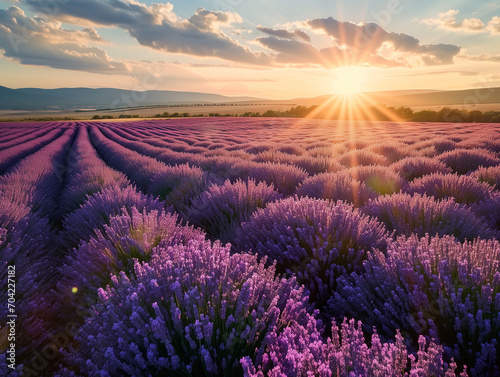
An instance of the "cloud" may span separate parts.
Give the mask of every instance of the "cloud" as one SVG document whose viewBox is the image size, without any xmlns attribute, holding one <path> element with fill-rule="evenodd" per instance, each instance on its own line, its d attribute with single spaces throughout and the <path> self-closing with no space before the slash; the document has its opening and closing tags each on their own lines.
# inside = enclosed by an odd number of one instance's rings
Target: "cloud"
<svg viewBox="0 0 500 377">
<path fill-rule="evenodd" d="M 274 37 L 260 37 L 257 41 L 265 47 L 277 52 L 276 61 L 283 64 L 294 64 L 319 65 L 328 68 L 336 68 L 346 66 L 370 66 L 387 67 L 402 66 L 401 62 L 387 60 L 381 56 L 373 54 L 366 54 L 363 52 L 357 52 L 352 50 L 344 49 L 334 46 L 322 49 L 318 49 L 311 44 L 299 41 L 282 39 Z"/>
<path fill-rule="evenodd" d="M 133 0 L 72 0 L 59 4 L 58 9 L 52 16 L 62 20 L 84 20 L 96 24 L 119 27 L 125 30 L 142 45 L 170 53 L 179 53 L 203 57 L 216 57 L 244 64 L 271 65 L 271 57 L 263 53 L 254 52 L 229 37 L 222 29 L 231 27 L 242 22 L 241 18 L 237 13 L 231 12 L 210 11 L 200 8 L 189 19 L 180 19 L 173 11 L 173 5 L 169 3 L 147 5 L 139 3 Z M 38 0 L 26 0 L 33 10 L 44 12 L 43 3 Z"/>
<path fill-rule="evenodd" d="M 421 76 L 425 77 L 433 75 L 446 75 L 453 74 L 463 76 L 477 76 L 481 73 L 480 72 L 472 71 L 456 71 L 444 70 L 446 71 L 441 70 L 441 71 L 422 72 L 409 74 L 399 75 L 394 75 L 389 77 L 417 77 Z"/>
<path fill-rule="evenodd" d="M 28 5 L 34 10 L 47 17 L 56 18 L 64 21 L 75 22 L 75 20 L 90 22 L 99 25 L 132 25 L 140 23 L 150 23 L 159 24 L 165 18 L 172 17 L 173 4 L 154 4 L 150 7 L 132 0 L 106 0 L 102 1 L 94 0 L 88 0 L 54 1 L 53 6 L 49 6 L 51 2 L 35 0 L 22 0 L 23 3 Z"/>
<path fill-rule="evenodd" d="M 409 35 L 401 33 L 388 32 L 374 23 L 356 24 L 349 22 L 344 22 L 338 21 L 330 17 L 325 19 L 318 19 L 308 20 L 307 25 L 314 30 L 321 30 L 331 37 L 338 45 L 347 47 L 359 52 L 360 55 L 369 55 L 373 58 L 377 56 L 381 57 L 380 52 L 383 47 L 390 47 L 394 54 L 400 59 L 393 62 L 396 63 L 410 65 L 411 58 L 418 58 L 426 65 L 450 64 L 453 63 L 453 59 L 460 51 L 460 47 L 447 44 L 421 45 L 419 40 Z"/>
<path fill-rule="evenodd" d="M 188 18 L 181 18 L 175 14 L 173 5 L 169 3 L 147 5 L 134 0 L 80 0 L 62 1 L 50 12 L 44 7 L 45 2 L 37 0 L 22 0 L 23 4 L 28 4 L 33 10 L 58 21 L 47 22 L 39 18 L 31 19 L 40 31 L 40 44 L 30 49 L 35 37 L 30 37 L 27 45 L 23 46 L 24 55 L 4 47 L 4 55 L 25 64 L 41 64 L 68 69 L 82 69 L 94 72 L 121 72 L 134 75 L 135 65 L 129 61 L 114 61 L 104 50 L 88 45 L 102 42 L 95 29 L 89 27 L 76 31 L 69 31 L 61 28 L 61 20 L 84 26 L 97 25 L 120 28 L 127 31 L 140 45 L 168 53 L 184 54 L 198 57 L 222 59 L 250 69 L 265 69 L 287 65 L 298 67 L 320 66 L 330 68 L 352 65 L 357 66 L 395 67 L 403 66 L 451 64 L 461 48 L 445 44 L 423 45 L 418 39 L 406 34 L 389 32 L 374 23 L 358 24 L 338 21 L 332 18 L 297 21 L 277 29 L 259 25 L 256 29 L 266 35 L 246 44 L 230 37 L 234 30 L 242 30 L 235 27 L 242 24 L 242 18 L 234 12 L 211 11 L 200 8 Z M 307 30 L 316 33 L 320 32 L 331 37 L 333 44 L 325 48 L 318 48 L 312 42 Z M 257 45 L 267 50 L 254 51 L 250 48 Z M 26 56 L 35 50 L 37 58 Z"/>
<path fill-rule="evenodd" d="M 459 31 L 466 32 L 484 32 L 484 23 L 479 19 L 475 18 L 465 19 L 461 21 L 457 21 L 456 17 L 460 11 L 451 9 L 446 12 L 440 13 L 434 18 L 423 19 L 421 22 L 428 25 L 435 26 L 440 29 Z"/>
<path fill-rule="evenodd" d="M 175 23 L 165 21 L 158 25 L 154 24 L 140 24 L 128 29 L 128 33 L 142 45 L 167 52 L 185 54 L 204 57 L 218 57 L 227 60 L 247 64 L 267 65 L 271 63 L 271 59 L 267 54 L 255 52 L 233 40 L 218 29 L 223 26 L 229 26 L 238 19 L 221 12 L 212 12 L 199 9 L 194 15 L 187 20 Z"/>
<path fill-rule="evenodd" d="M 435 44 L 433 45 L 425 45 L 419 46 L 415 51 L 422 59 L 426 65 L 432 65 L 453 64 L 453 58 L 459 54 L 461 50 L 459 47 L 453 45 L 445 44 Z"/>
<path fill-rule="evenodd" d="M 495 34 L 500 34 L 500 17 L 496 16 L 492 18 L 492 19 L 488 24 L 486 28 L 490 33 Z"/>
<path fill-rule="evenodd" d="M 500 62 L 500 54 L 489 54 L 472 55 L 468 55 L 464 53 L 459 56 L 462 58 L 468 60 L 474 61 L 495 62 Z"/>
<path fill-rule="evenodd" d="M 256 29 L 266 34 L 280 38 L 293 40 L 298 39 L 309 42 L 311 41 L 310 36 L 306 33 L 298 29 L 293 32 L 283 29 L 275 29 L 269 28 L 262 26 L 257 26 Z"/>
<path fill-rule="evenodd" d="M 0 51 L 3 56 L 22 64 L 28 65 L 45 66 L 60 69 L 90 72 L 91 73 L 121 75 L 132 77 L 136 81 L 138 86 L 151 89 L 156 87 L 159 81 L 166 80 L 170 83 L 179 81 L 186 82 L 200 82 L 204 79 L 185 68 L 172 63 L 130 60 L 122 61 L 113 60 L 103 49 L 87 45 L 91 43 L 101 43 L 102 39 L 94 29 L 90 28 L 79 30 L 67 30 L 63 29 L 60 22 L 53 21 L 49 22 L 39 18 L 30 18 L 19 8 L 14 5 L 5 10 L 0 9 Z"/>
<path fill-rule="evenodd" d="M 451 10 L 443 13 L 439 13 L 437 17 L 422 20 L 421 22 L 428 25 L 435 26 L 439 29 L 470 33 L 490 32 L 492 34 L 500 34 L 500 17 L 493 17 L 486 26 L 480 19 L 475 18 L 465 19 L 461 21 L 457 21 L 458 10 Z"/>
<path fill-rule="evenodd" d="M 30 18 L 19 8 L 14 5 L 5 10 L 0 9 L 0 48 L 3 52 L 4 57 L 12 59 L 22 64 L 47 66 L 55 68 L 78 70 L 97 73 L 107 73 L 116 72 L 127 73 L 130 69 L 125 63 L 112 60 L 105 51 L 99 48 L 88 46 L 89 42 L 102 42 L 101 38 L 94 29 L 88 28 L 81 30 L 64 30 L 59 22 L 48 22 L 39 18 Z"/>
</svg>

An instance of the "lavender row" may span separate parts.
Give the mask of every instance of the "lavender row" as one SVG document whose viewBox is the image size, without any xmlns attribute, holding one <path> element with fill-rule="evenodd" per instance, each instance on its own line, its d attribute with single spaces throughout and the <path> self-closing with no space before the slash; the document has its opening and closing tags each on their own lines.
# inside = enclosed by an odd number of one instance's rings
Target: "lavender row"
<svg viewBox="0 0 500 377">
<path fill-rule="evenodd" d="M 66 161 L 66 173 L 67 178 L 65 187 L 60 198 L 60 210 L 61 214 L 66 214 L 73 211 L 86 201 L 88 196 L 110 187 L 127 187 L 130 183 L 127 178 L 121 173 L 107 166 L 100 158 L 90 141 L 87 127 L 81 125 L 78 129 L 75 141 Z"/>
<path fill-rule="evenodd" d="M 13 146 L 0 150 L 0 173 L 4 173 L 16 163 L 26 157 L 54 141 L 63 134 L 63 129 L 55 128 L 40 137 L 25 141 Z"/>
<path fill-rule="evenodd" d="M 75 128 L 68 128 L 56 139 L 10 168 L 8 173 L 0 177 L 0 188 L 1 196 L 12 203 L 18 203 L 32 208 L 32 211 L 37 213 L 42 217 L 46 217 L 53 221 L 57 220 L 58 208 L 58 197 L 64 187 L 64 183 L 66 166 L 66 157 L 71 147 L 75 133 Z"/>
<path fill-rule="evenodd" d="M 9 148 L 18 145 L 18 146 L 31 140 L 42 137 L 48 132 L 57 127 L 57 125 L 51 126 L 46 126 L 39 130 L 26 129 L 20 130 L 13 135 L 9 135 L 8 138 L 6 134 L 2 134 L 0 140 L 0 148 L 3 149 Z"/>
<path fill-rule="evenodd" d="M 97 127 L 92 126 L 89 130 L 92 142 L 99 154 L 108 165 L 122 172 L 140 188 L 146 191 L 155 176 L 166 170 L 166 165 L 157 160 L 127 148 L 104 136 Z"/>
</svg>

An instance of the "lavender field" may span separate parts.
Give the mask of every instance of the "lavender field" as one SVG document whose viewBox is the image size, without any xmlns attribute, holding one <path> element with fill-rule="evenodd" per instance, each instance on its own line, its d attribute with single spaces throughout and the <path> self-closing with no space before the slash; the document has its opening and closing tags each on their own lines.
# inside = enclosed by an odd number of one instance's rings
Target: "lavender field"
<svg viewBox="0 0 500 377">
<path fill-rule="evenodd" d="M 2 306 L 0 376 L 353 376 L 500 376 L 500 125 L 332 121 L 265 118 L 197 118 L 126 122 L 0 123 L 0 242 Z M 15 266 L 16 369 L 9 368 L 7 286 L 8 266 Z"/>
</svg>

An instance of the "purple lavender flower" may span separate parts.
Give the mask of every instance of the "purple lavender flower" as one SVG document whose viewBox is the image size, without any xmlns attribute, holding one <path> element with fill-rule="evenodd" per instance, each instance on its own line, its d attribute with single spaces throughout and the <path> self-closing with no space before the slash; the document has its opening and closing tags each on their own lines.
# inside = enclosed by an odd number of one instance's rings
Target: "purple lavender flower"
<svg viewBox="0 0 500 377">
<path fill-rule="evenodd" d="M 78 368 L 81 375 L 88 375 L 126 373 L 130 375 L 169 374 L 210 376 L 221 375 L 242 375 L 242 369 L 239 360 L 244 357 L 254 358 L 264 353 L 268 344 L 291 323 L 298 327 L 307 325 L 307 297 L 294 281 L 276 278 L 274 267 L 265 268 L 265 261 L 257 262 L 257 257 L 245 254 L 230 254 L 229 246 L 223 247 L 218 243 L 192 240 L 186 245 L 160 246 L 155 249 L 151 261 L 147 263 L 136 262 L 130 278 L 124 273 L 113 277 L 110 286 L 99 291 L 100 303 L 95 306 L 97 314 L 86 319 L 76 338 L 79 344 L 78 348 L 66 355 L 66 365 Z M 61 369 L 61 376 L 66 374 L 68 369 Z"/>
<path fill-rule="evenodd" d="M 485 182 L 493 186 L 495 190 L 500 189 L 500 165 L 496 166 L 488 167 L 487 168 L 483 167 L 478 169 L 471 174 L 475 177 L 481 182 Z"/>
<path fill-rule="evenodd" d="M 423 336 L 419 341 L 419 349 L 416 357 L 408 352 L 404 344 L 404 340 L 398 330 L 394 342 L 383 343 L 376 332 L 372 335 L 370 345 L 365 339 L 362 329 L 361 322 L 357 323 L 353 320 L 343 322 L 340 329 L 333 322 L 332 337 L 324 342 L 315 327 L 314 319 L 309 317 L 310 322 L 307 328 L 290 326 L 274 338 L 264 354 L 254 362 L 248 356 L 241 360 L 245 377 L 259 377 L 270 376 L 274 377 L 305 376 L 314 375 L 328 377 L 336 376 L 340 377 L 361 376 L 424 376 L 449 377 L 456 376 L 456 364 L 452 363 L 448 367 L 442 358 L 443 348 L 433 342 L 427 342 Z M 462 372 L 459 377 L 466 377 L 468 373 Z"/>
<path fill-rule="evenodd" d="M 385 141 L 382 143 L 378 143 L 370 145 L 366 149 L 369 151 L 382 155 L 392 163 L 393 163 L 413 154 L 409 147 L 405 145 L 398 142 L 390 141 Z"/>
<path fill-rule="evenodd" d="M 104 225 L 109 224 L 109 217 L 121 214 L 123 206 L 129 210 L 135 206 L 139 212 L 145 209 L 149 211 L 154 210 L 160 211 L 164 209 L 164 204 L 158 200 L 150 196 L 139 193 L 132 185 L 125 188 L 115 187 L 107 189 L 88 198 L 87 202 L 78 209 L 67 216 L 64 220 L 63 225 L 63 229 L 59 235 L 59 241 L 62 247 L 70 250 L 84 241 L 88 241 L 94 235 L 96 230 L 104 230 Z"/>
<path fill-rule="evenodd" d="M 7 314 L 13 314 L 8 311 L 8 294 L 8 289 L 13 287 L 8 280 L 10 272 L 14 271 L 15 295 L 14 309 L 19 318 L 16 318 L 16 360 L 18 365 L 27 361 L 34 351 L 41 345 L 43 340 L 50 333 L 50 323 L 53 313 L 51 309 L 52 303 L 52 298 L 48 293 L 53 283 L 54 274 L 47 274 L 47 271 L 55 271 L 57 260 L 53 246 L 54 234 L 47 219 L 30 212 L 30 208 L 18 203 L 13 203 L 0 196 L 0 267 L 1 297 L 5 305 L 0 305 L 0 313 L 3 328 L 7 331 Z M 10 342 L 4 341 L 0 347 L 0 352 L 3 356 Z M 5 340 L 7 340 L 7 332 L 5 332 Z M 7 369 L 4 363 L 3 370 Z"/>
<path fill-rule="evenodd" d="M 485 149 L 476 148 L 472 149 L 456 149 L 442 154 L 437 157 L 439 161 L 443 162 L 455 172 L 459 174 L 464 174 L 477 169 L 480 167 L 491 167 L 500 164 L 500 160 L 494 153 Z"/>
<path fill-rule="evenodd" d="M 470 207 L 471 211 L 478 217 L 482 219 L 487 222 L 488 226 L 492 229 L 496 230 L 500 230 L 500 193 L 494 191 L 493 196 L 477 203 L 472 203 Z"/>
<path fill-rule="evenodd" d="M 191 227 L 181 226 L 177 216 L 163 211 L 143 209 L 141 213 L 134 205 L 130 210 L 123 208 L 121 215 L 109 217 L 109 225 L 104 224 L 100 230 L 95 231 L 95 236 L 72 251 L 66 256 L 63 266 L 60 270 L 61 277 L 57 287 L 59 303 L 65 303 L 61 310 L 61 317 L 65 318 L 69 317 L 74 321 L 77 317 L 77 308 L 81 309 L 95 303 L 98 288 L 104 287 L 109 283 L 112 274 L 116 274 L 133 269 L 133 260 L 149 261 L 156 247 L 160 246 L 165 248 L 171 245 L 186 244 L 191 240 L 204 241 L 205 237 L 204 233 Z"/>
<path fill-rule="evenodd" d="M 395 231 L 397 235 L 404 235 L 409 236 L 413 234 L 422 237 L 426 234 L 442 236 L 446 234 L 453 235 L 462 242 L 466 239 L 471 240 L 478 237 L 485 238 L 494 238 L 498 233 L 492 230 L 480 217 L 476 217 L 472 211 L 465 206 L 455 203 L 452 198 L 437 200 L 422 194 L 393 194 L 378 198 L 367 203 L 361 210 L 366 214 L 376 218 L 383 223 L 389 231 Z"/>
<path fill-rule="evenodd" d="M 294 166 L 281 164 L 267 163 L 251 164 L 248 169 L 248 178 L 254 179 L 257 182 L 265 181 L 268 185 L 273 185 L 279 192 L 285 195 L 290 195 L 294 193 L 297 187 L 308 175 L 304 170 Z"/>
<path fill-rule="evenodd" d="M 455 202 L 469 204 L 486 200 L 492 197 L 493 189 L 486 183 L 477 181 L 474 177 L 454 174 L 432 174 L 416 179 L 407 186 L 404 191 L 410 194 L 417 193 L 433 196 L 437 199 L 454 198 Z"/>
<path fill-rule="evenodd" d="M 364 265 L 366 271 L 359 276 L 339 277 L 337 291 L 329 302 L 330 310 L 339 315 L 354 316 L 363 320 L 367 330 L 374 326 L 386 336 L 393 336 L 395 329 L 400 328 L 407 339 L 412 340 L 415 348 L 421 335 L 434 339 L 443 345 L 445 359 L 450 360 L 453 356 L 459 365 L 467 365 L 473 376 L 495 376 L 500 373 L 497 363 L 500 329 L 500 244 L 496 241 L 477 240 L 460 244 L 452 236 L 420 238 L 413 236 L 407 239 L 403 237 L 389 243 L 386 254 L 379 252 L 370 253 Z"/>
<path fill-rule="evenodd" d="M 199 167 L 192 167 L 187 164 L 185 165 L 167 166 L 165 170 L 154 177 L 151 182 L 148 191 L 151 195 L 156 196 L 165 201 L 167 205 L 172 205 L 177 212 L 185 212 L 191 201 L 209 187 L 210 183 L 217 181 L 215 176 L 205 173 Z"/>
<path fill-rule="evenodd" d="M 310 289 L 312 299 L 321 309 L 335 287 L 337 276 L 360 270 L 367 251 L 376 247 L 383 248 L 385 243 L 385 229 L 380 223 L 363 215 L 351 205 L 304 197 L 304 198 L 288 198 L 271 204 L 255 213 L 248 222 L 243 224 L 235 241 L 235 249 L 255 253 L 276 262 L 278 271 L 283 272 L 290 276 L 296 276 L 299 283 Z"/>
<path fill-rule="evenodd" d="M 384 166 L 356 166 L 349 169 L 345 169 L 337 174 L 344 174 L 351 177 L 353 179 L 364 183 L 374 191 L 380 194 L 390 194 L 401 191 L 399 190 L 406 185 L 406 181 L 405 180 L 389 168 Z"/>
<path fill-rule="evenodd" d="M 264 208 L 268 203 L 281 199 L 283 196 L 273 189 L 273 185 L 269 186 L 263 182 L 257 184 L 252 179 L 245 182 L 239 180 L 234 183 L 227 181 L 222 186 L 214 185 L 204 192 L 196 199 L 192 203 L 187 212 L 187 218 L 189 222 L 200 227 L 206 231 L 208 235 L 215 239 L 219 239 L 224 242 L 229 241 L 234 237 L 234 233 L 241 223 L 248 221 L 253 212 L 260 208 Z"/>
<path fill-rule="evenodd" d="M 417 178 L 434 173 L 438 173 L 445 174 L 452 173 L 452 170 L 444 164 L 444 163 L 428 157 L 407 157 L 391 165 L 390 168 L 398 174 L 405 179 L 410 182 Z"/>
<path fill-rule="evenodd" d="M 297 196 L 307 196 L 312 198 L 327 199 L 335 201 L 339 200 L 354 204 L 357 207 L 364 204 L 367 200 L 379 196 L 364 183 L 353 179 L 349 176 L 344 174 L 328 173 L 323 173 L 305 179 L 300 185 L 297 190 Z"/>
<path fill-rule="evenodd" d="M 354 149 L 339 156 L 338 160 L 340 164 L 346 167 L 363 166 L 373 165 L 382 166 L 386 166 L 390 164 L 389 160 L 384 156 L 368 150 L 364 149 L 358 150 L 359 149 Z"/>
<path fill-rule="evenodd" d="M 433 157 L 440 154 L 450 151 L 456 148 L 456 142 L 446 137 L 435 137 L 429 139 L 426 135 L 424 141 L 414 144 L 413 147 L 417 150 L 420 155 L 425 155 L 421 152 L 424 150 L 428 150 L 425 154 L 426 157 Z"/>
<path fill-rule="evenodd" d="M 60 199 L 61 204 L 60 209 L 61 215 L 69 213 L 76 209 L 86 201 L 87 197 L 111 186 L 124 187 L 131 185 L 127 178 L 121 173 L 108 167 L 100 158 L 90 142 L 87 128 L 83 126 L 78 129 L 76 138 L 68 157 L 66 172 L 67 181 L 63 192 Z"/>
</svg>

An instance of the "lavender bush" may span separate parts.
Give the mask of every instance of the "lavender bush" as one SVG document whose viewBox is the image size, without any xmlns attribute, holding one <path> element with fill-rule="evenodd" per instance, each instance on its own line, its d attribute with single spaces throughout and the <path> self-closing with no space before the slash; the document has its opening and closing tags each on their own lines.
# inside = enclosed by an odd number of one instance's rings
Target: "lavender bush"
<svg viewBox="0 0 500 377">
<path fill-rule="evenodd" d="M 491 229 L 500 230 L 500 193 L 495 192 L 491 197 L 477 203 L 473 203 L 470 207 L 473 213 L 474 212 L 478 218 L 479 217 L 486 221 Z M 499 237 L 497 234 L 497 238 Z"/>
<path fill-rule="evenodd" d="M 442 154 L 438 156 L 439 161 L 443 162 L 455 172 L 459 174 L 464 174 L 477 169 L 480 167 L 491 167 L 500 164 L 500 160 L 493 152 L 483 149 L 476 148 L 474 149 L 456 149 Z"/>
<path fill-rule="evenodd" d="M 264 208 L 268 203 L 281 199 L 283 196 L 273 189 L 273 185 L 269 186 L 263 182 L 257 184 L 252 179 L 245 182 L 239 180 L 234 183 L 227 181 L 222 186 L 214 185 L 193 201 L 187 212 L 187 218 L 190 223 L 200 227 L 207 232 L 208 235 L 215 239 L 219 239 L 224 242 L 229 242 L 234 237 L 234 233 L 241 223 L 248 221 L 253 212 L 260 208 Z"/>
<path fill-rule="evenodd" d="M 389 168 L 384 166 L 359 166 L 357 167 L 353 167 L 339 172 L 339 174 L 344 174 L 351 177 L 353 179 L 364 183 L 372 190 L 380 194 L 391 194 L 400 191 L 405 186 L 406 182 L 405 180 Z"/>
<path fill-rule="evenodd" d="M 461 241 L 473 239 L 479 237 L 487 239 L 495 237 L 498 232 L 492 230 L 482 219 L 475 216 L 473 212 L 463 205 L 457 204 L 452 198 L 437 200 L 424 194 L 394 194 L 384 196 L 371 201 L 362 208 L 362 212 L 381 221 L 389 231 L 395 231 L 397 235 L 404 235 L 409 236 L 413 234 L 422 237 L 426 234 L 442 236 L 446 234 L 454 236 Z"/>
<path fill-rule="evenodd" d="M 115 187 L 107 189 L 88 198 L 87 202 L 77 210 L 65 217 L 63 224 L 63 228 L 59 236 L 59 241 L 62 247 L 69 250 L 77 246 L 83 241 L 87 241 L 94 235 L 94 231 L 99 229 L 104 231 L 104 225 L 108 224 L 111 216 L 119 215 L 124 207 L 129 210 L 135 206 L 141 213 L 145 208 L 149 211 L 154 210 L 160 211 L 164 209 L 164 204 L 151 196 L 140 193 L 132 185 L 125 188 Z"/>
<path fill-rule="evenodd" d="M 386 166 L 390 164 L 389 160 L 385 157 L 379 154 L 364 149 L 360 150 L 355 149 L 345 153 L 339 157 L 339 163 L 344 166 L 348 167 L 374 165 Z"/>
<path fill-rule="evenodd" d="M 420 238 L 413 236 L 407 239 L 403 237 L 389 243 L 386 253 L 378 252 L 370 253 L 364 265 L 365 274 L 347 278 L 341 276 L 338 280 L 338 290 L 329 302 L 330 309 L 341 315 L 352 315 L 362 319 L 365 325 L 374 326 L 385 335 L 392 336 L 396 328 L 404 329 L 406 338 L 413 339 L 414 346 L 421 335 L 434 339 L 443 345 L 446 359 L 453 357 L 459 364 L 468 366 L 473 376 L 496 376 L 500 373 L 497 363 L 500 332 L 500 274 L 499 270 L 500 244 L 495 241 L 478 240 L 460 244 L 452 236 Z"/>
<path fill-rule="evenodd" d="M 409 148 L 403 144 L 388 141 L 388 142 L 374 144 L 367 147 L 367 150 L 378 154 L 385 157 L 389 162 L 393 163 L 400 160 L 413 154 Z"/>
<path fill-rule="evenodd" d="M 214 176 L 205 173 L 199 168 L 186 164 L 184 165 L 167 166 L 165 170 L 155 176 L 151 181 L 148 191 L 152 196 L 157 196 L 162 200 L 171 205 L 179 212 L 184 212 L 194 198 L 201 194 L 204 190 L 208 188 L 211 183 L 216 180 Z"/>
<path fill-rule="evenodd" d="M 316 375 L 324 377 L 377 376 L 421 376 L 452 377 L 456 376 L 456 363 L 448 365 L 442 360 L 443 348 L 433 342 L 427 342 L 423 336 L 419 340 L 419 349 L 416 356 L 408 352 L 403 342 L 403 338 L 398 331 L 394 342 L 383 343 L 375 332 L 371 338 L 371 346 L 367 345 L 361 326 L 361 322 L 349 321 L 344 320 L 340 328 L 333 322 L 332 337 L 323 342 L 312 322 L 307 328 L 303 327 L 296 329 L 290 327 L 277 336 L 264 355 L 255 363 L 248 357 L 242 359 L 245 377 L 261 377 L 268 376 L 279 377 Z M 459 377 L 466 377 L 468 373 L 462 372 Z"/>
<path fill-rule="evenodd" d="M 367 251 L 377 247 L 384 248 L 385 242 L 385 230 L 381 224 L 359 213 L 353 206 L 340 202 L 335 202 L 306 198 L 288 198 L 271 204 L 255 213 L 248 222 L 243 224 L 235 240 L 235 246 L 237 250 L 252 252 L 268 258 L 270 262 L 276 262 L 278 271 L 290 276 L 296 276 L 299 283 L 304 285 L 310 290 L 312 301 L 317 303 L 320 309 L 332 293 L 338 276 L 360 270 Z"/>
<path fill-rule="evenodd" d="M 344 174 L 328 173 L 323 173 L 308 178 L 303 181 L 297 189 L 297 196 L 307 196 L 312 198 L 325 199 L 336 201 L 340 200 L 345 202 L 352 203 L 357 207 L 364 204 L 367 200 L 379 196 L 364 183 L 353 179 L 349 176 Z"/>
<path fill-rule="evenodd" d="M 307 326 L 307 296 L 293 281 L 276 278 L 273 267 L 266 268 L 263 261 L 259 263 L 255 256 L 243 254 L 230 255 L 229 246 L 223 247 L 218 243 L 192 241 L 187 245 L 176 245 L 166 248 L 158 247 L 149 264 L 136 261 L 131 278 L 124 273 L 113 277 L 111 285 L 99 291 L 100 303 L 95 306 L 96 315 L 86 319 L 77 336 L 79 347 L 67 356 L 67 368 L 60 372 L 60 376 L 69 376 L 72 369 L 77 369 L 81 375 L 114 375 L 121 373 L 132 375 L 160 375 L 235 376 L 243 374 L 239 360 L 244 357 L 255 358 L 256 354 L 263 353 L 268 343 L 290 323 Z"/>
<path fill-rule="evenodd" d="M 425 141 L 420 142 L 413 145 L 413 147 L 418 151 L 420 155 L 424 155 L 427 157 L 433 157 L 440 154 L 450 151 L 456 148 L 456 142 L 448 138 L 444 137 L 437 137 L 429 139 L 426 137 Z M 424 154 L 423 151 L 428 151 Z"/>
<path fill-rule="evenodd" d="M 478 181 L 487 183 L 494 187 L 495 191 L 496 190 L 500 189 L 500 165 L 489 167 L 483 167 L 476 170 L 472 175 L 478 179 Z"/>
<path fill-rule="evenodd" d="M 343 168 L 338 161 L 330 156 L 320 156 L 316 157 L 303 155 L 299 157 L 294 161 L 294 165 L 298 167 L 303 169 L 310 175 L 318 174 L 326 172 L 338 172 Z"/>
<path fill-rule="evenodd" d="M 101 230 L 95 231 L 95 236 L 69 253 L 64 260 L 64 265 L 60 271 L 61 278 L 57 285 L 58 302 L 65 304 L 60 310 L 61 318 L 70 318 L 74 321 L 76 311 L 95 303 L 98 288 L 104 287 L 109 283 L 112 274 L 119 274 L 122 270 L 127 272 L 133 269 L 133 259 L 141 261 L 150 261 L 154 248 L 160 246 L 165 248 L 171 245 L 186 244 L 191 240 L 204 241 L 205 237 L 204 233 L 187 226 L 181 226 L 177 216 L 156 209 L 150 210 L 144 208 L 141 213 L 134 205 L 130 210 L 123 208 L 121 215 L 109 217 L 109 225 L 104 225 Z M 73 288 L 77 288 L 76 294 Z"/>
<path fill-rule="evenodd" d="M 407 186 L 404 191 L 411 194 L 416 193 L 425 194 L 433 196 L 437 199 L 445 199 L 450 197 L 454 198 L 455 202 L 469 204 L 487 200 L 493 195 L 493 189 L 486 183 L 478 182 L 474 177 L 454 174 L 432 174 L 416 179 Z"/>
<path fill-rule="evenodd" d="M 443 163 L 434 159 L 427 157 L 407 157 L 391 165 L 390 168 L 398 174 L 405 179 L 410 182 L 417 178 L 434 173 L 447 174 L 453 171 Z"/>
<path fill-rule="evenodd" d="M 254 179 L 257 182 L 265 181 L 268 185 L 273 185 L 279 192 L 285 195 L 290 195 L 294 193 L 297 187 L 308 175 L 304 170 L 293 166 L 281 164 L 267 163 L 261 163 L 259 164 L 250 165 L 248 171 L 248 178 Z"/>
</svg>

